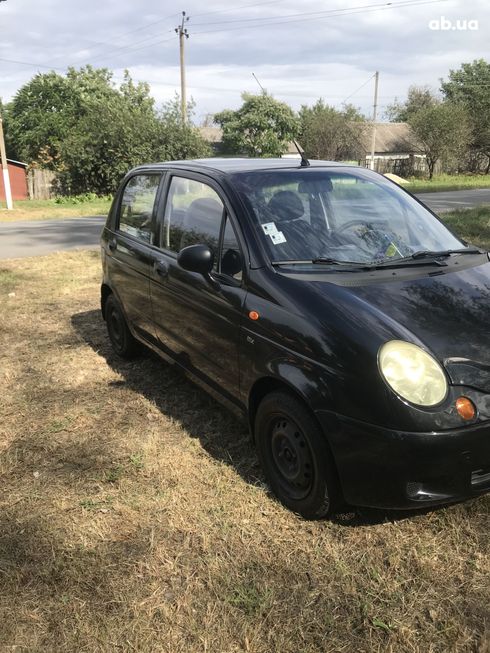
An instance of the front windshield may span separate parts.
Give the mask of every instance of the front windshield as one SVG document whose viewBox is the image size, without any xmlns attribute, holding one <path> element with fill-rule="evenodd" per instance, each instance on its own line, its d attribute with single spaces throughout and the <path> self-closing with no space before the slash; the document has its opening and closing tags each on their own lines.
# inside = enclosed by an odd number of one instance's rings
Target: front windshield
<svg viewBox="0 0 490 653">
<path fill-rule="evenodd" d="M 235 173 L 232 180 L 253 217 L 259 236 L 266 247 L 272 262 L 310 262 L 320 259 L 367 264 L 374 264 L 406 258 L 417 252 L 459 249 L 465 246 L 429 212 L 395 185 L 381 177 L 361 168 L 323 170 L 312 168 L 300 169 L 288 169 Z"/>
</svg>

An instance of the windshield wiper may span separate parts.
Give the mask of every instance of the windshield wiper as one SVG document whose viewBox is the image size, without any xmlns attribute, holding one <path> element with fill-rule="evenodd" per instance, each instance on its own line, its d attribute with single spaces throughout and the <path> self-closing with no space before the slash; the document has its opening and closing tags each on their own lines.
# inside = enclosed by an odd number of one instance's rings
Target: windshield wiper
<svg viewBox="0 0 490 653">
<path fill-rule="evenodd" d="M 443 250 L 439 251 L 423 250 L 415 252 L 411 255 L 395 259 L 389 259 L 377 262 L 367 266 L 368 268 L 372 269 L 409 266 L 412 265 L 435 265 L 443 267 L 448 266 L 442 259 L 447 258 L 454 254 L 482 254 L 483 252 L 476 248 L 463 248 L 465 249 Z"/>
<path fill-rule="evenodd" d="M 467 247 L 462 249 L 446 250 L 437 251 L 425 250 L 418 251 L 408 256 L 393 259 L 389 259 L 376 262 L 349 261 L 336 259 L 328 257 L 319 257 L 307 260 L 290 260 L 272 261 L 272 266 L 291 265 L 297 265 L 320 264 L 336 266 L 344 266 L 358 270 L 374 270 L 382 268 L 398 267 L 414 265 L 435 265 L 443 267 L 448 266 L 442 259 L 447 258 L 453 254 L 483 254 L 482 250 L 475 248 L 471 248 Z"/>
<path fill-rule="evenodd" d="M 453 254 L 481 254 L 483 253 L 480 249 L 476 248 L 469 248 L 468 247 L 459 249 L 437 251 L 425 250 L 418 251 L 412 254 L 409 258 L 415 259 L 432 258 L 444 258 L 448 257 Z"/>
<path fill-rule="evenodd" d="M 364 263 L 357 261 L 346 261 L 325 257 L 319 257 L 314 259 L 302 260 L 290 260 L 272 261 L 272 266 L 287 265 L 294 265 L 319 264 L 347 266 L 355 266 L 359 267 L 364 265 Z"/>
</svg>

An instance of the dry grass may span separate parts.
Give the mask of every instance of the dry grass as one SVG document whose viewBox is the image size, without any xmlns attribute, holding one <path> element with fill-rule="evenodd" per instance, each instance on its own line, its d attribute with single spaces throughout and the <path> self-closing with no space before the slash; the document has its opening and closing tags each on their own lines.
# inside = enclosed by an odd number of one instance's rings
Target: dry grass
<svg viewBox="0 0 490 653">
<path fill-rule="evenodd" d="M 78 203 L 64 203 L 60 204 L 53 200 L 27 200 L 15 201 L 13 210 L 7 210 L 2 202 L 0 206 L 0 223 L 2 222 L 61 219 L 71 217 L 79 217 L 100 215 L 106 217 L 110 208 L 111 203 L 109 199 L 100 198 L 90 201 Z"/>
<path fill-rule="evenodd" d="M 96 252 L 76 252 L 2 263 L 0 278 L 1 317 L 0 514 L 0 651 L 88 651 L 309 653 L 318 652 L 490 652 L 489 497 L 422 514 L 388 516 L 371 510 L 340 516 L 331 522 L 306 523 L 278 505 L 264 486 L 244 427 L 169 366 L 148 355 L 133 363 L 120 362 L 111 352 L 98 310 L 99 263 Z"/>
</svg>

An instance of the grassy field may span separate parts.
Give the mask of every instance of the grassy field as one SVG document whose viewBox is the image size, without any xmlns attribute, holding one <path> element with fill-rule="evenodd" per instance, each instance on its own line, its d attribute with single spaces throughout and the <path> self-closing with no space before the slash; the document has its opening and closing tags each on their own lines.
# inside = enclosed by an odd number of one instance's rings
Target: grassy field
<svg viewBox="0 0 490 653">
<path fill-rule="evenodd" d="M 318 524 L 305 522 L 281 507 L 267 491 L 244 427 L 171 367 L 148 355 L 133 362 L 120 361 L 111 351 L 99 311 L 100 264 L 96 252 L 79 252 L 0 262 L 0 326 L 2 337 L 0 376 L 0 650 L 57 651 L 227 652 L 279 653 L 356 652 L 490 653 L 490 496 L 455 506 L 417 514 L 394 514 L 362 509 Z M 489 222 L 477 232 L 490 243 Z M 459 228 L 464 216 L 454 216 Z"/>
<path fill-rule="evenodd" d="M 451 175 L 443 174 L 437 176 L 431 181 L 425 179 L 409 178 L 410 184 L 407 185 L 407 189 L 415 193 L 432 192 L 443 191 L 490 188 L 490 175 Z"/>
<path fill-rule="evenodd" d="M 100 215 L 106 216 L 110 207 L 110 201 L 106 199 L 99 199 L 81 203 L 67 203 L 59 204 L 52 200 L 24 200 L 14 202 L 14 209 L 8 212 L 2 203 L 0 210 L 0 222 L 8 222 L 20 220 L 39 220 Z"/>
<path fill-rule="evenodd" d="M 490 251 L 490 206 L 484 206 L 476 208 L 453 211 L 441 214 L 441 216 L 452 230 L 466 240 L 476 245 L 484 248 Z"/>
</svg>

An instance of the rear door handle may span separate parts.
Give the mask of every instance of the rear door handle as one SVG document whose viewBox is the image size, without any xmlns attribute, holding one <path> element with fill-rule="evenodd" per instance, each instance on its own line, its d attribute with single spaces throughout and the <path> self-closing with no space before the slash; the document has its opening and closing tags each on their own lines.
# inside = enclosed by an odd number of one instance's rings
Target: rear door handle
<svg viewBox="0 0 490 653">
<path fill-rule="evenodd" d="M 115 238 L 111 238 L 108 242 L 108 246 L 111 251 L 113 251 L 117 249 L 117 242 Z"/>
<path fill-rule="evenodd" d="M 161 260 L 160 261 L 156 261 L 154 264 L 154 268 L 157 274 L 162 277 L 165 278 L 168 276 L 169 268 L 168 264 L 165 261 Z"/>
</svg>

